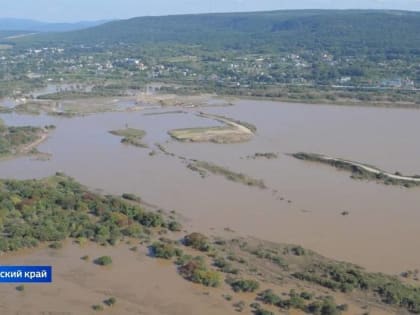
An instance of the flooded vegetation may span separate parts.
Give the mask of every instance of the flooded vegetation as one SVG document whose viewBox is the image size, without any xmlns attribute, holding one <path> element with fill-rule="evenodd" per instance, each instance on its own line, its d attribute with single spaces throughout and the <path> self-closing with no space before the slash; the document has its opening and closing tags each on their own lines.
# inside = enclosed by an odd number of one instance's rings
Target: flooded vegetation
<svg viewBox="0 0 420 315">
<path fill-rule="evenodd" d="M 299 152 L 291 155 L 298 159 L 308 161 L 317 162 L 333 166 L 338 169 L 346 170 L 352 173 L 351 178 L 363 180 L 371 180 L 388 185 L 395 185 L 402 186 L 407 188 L 420 185 L 420 175 L 410 176 L 405 176 L 398 172 L 392 174 L 369 165 L 357 162 L 350 161 L 339 158 L 334 158 L 319 154 Z"/>
<path fill-rule="evenodd" d="M 249 122 L 259 128 L 250 141 L 236 144 L 196 143 L 175 141 L 168 135 L 168 131 L 196 126 L 211 127 L 221 126 L 216 120 L 196 116 L 196 109 L 183 109 L 185 114 L 145 115 L 150 112 L 146 106 L 144 111 L 99 113 L 81 117 L 66 118 L 42 114 L 35 116 L 12 113 L 0 114 L 7 126 L 32 126 L 43 128 L 47 125 L 55 125 L 56 129 L 38 146 L 38 150 L 52 155 L 47 162 L 24 157 L 0 162 L 0 173 L 3 178 L 31 179 L 51 176 L 57 171 L 63 171 L 87 186 L 117 195 L 128 193 L 141 196 L 143 200 L 166 209 L 177 209 L 199 231 L 207 231 L 212 228 L 223 231 L 227 227 L 239 232 L 273 241 L 295 243 L 315 250 L 329 257 L 357 263 L 370 269 L 398 274 L 403 271 L 418 269 L 419 254 L 411 250 L 417 230 L 415 222 L 420 218 L 416 210 L 420 200 L 416 190 L 401 190 L 395 187 L 348 179 L 346 174 L 300 161 L 281 153 L 307 151 L 321 151 L 333 156 L 346 156 L 355 161 L 368 161 L 382 169 L 398 169 L 403 173 L 418 173 L 419 148 L 410 141 L 399 141 L 402 134 L 414 134 L 418 131 L 415 123 L 419 114 L 414 110 L 383 109 L 302 105 L 255 101 L 239 101 L 230 107 L 207 107 L 205 113 Z M 140 142 L 150 146 L 149 150 L 119 145 L 122 139 L 110 134 L 109 130 L 125 130 L 127 125 L 131 128 L 147 132 Z M 185 166 L 203 160 L 224 169 L 216 176 L 206 176 L 204 180 Z M 229 180 L 230 175 L 225 170 L 263 182 L 268 189 L 260 189 Z M 248 159 L 243 157 L 252 156 L 256 153 L 278 153 L 277 159 L 258 158 Z M 399 122 L 402 126 L 398 133 L 387 128 L 389 122 Z M 154 113 L 171 111 L 179 108 L 157 108 L 151 104 Z M 360 121 L 356 131 L 348 117 Z M 388 154 L 389 147 L 383 144 L 393 142 L 393 155 Z M 390 229 L 398 231 L 398 239 L 387 233 Z M 376 127 L 376 134 L 369 131 L 374 122 Z M 378 259 L 378 252 L 385 256 L 388 260 Z M 334 135 L 328 132 L 332 127 L 337 129 Z M 201 168 L 208 175 L 212 175 L 211 171 Z M 311 117 L 310 125 L 303 117 Z M 376 224 L 380 215 L 382 224 Z M 326 230 L 325 221 L 331 222 Z M 392 255 L 397 250 L 402 255 Z M 342 217 L 343 212 L 351 214 Z M 381 246 L 384 241 L 389 245 Z M 356 200 L 353 195 L 361 197 Z"/>
<path fill-rule="evenodd" d="M 116 136 L 122 137 L 121 142 L 121 143 L 145 148 L 148 146 L 142 142 L 143 137 L 146 135 L 146 132 L 142 130 L 131 128 L 125 128 L 127 129 L 123 129 L 110 131 L 110 133 Z"/>
<path fill-rule="evenodd" d="M 249 155 L 245 158 L 250 159 L 254 159 L 252 160 L 261 159 L 277 159 L 279 154 L 271 152 L 262 153 L 258 152 L 252 155 Z"/>
<path fill-rule="evenodd" d="M 61 174 L 38 181 L 27 181 L 5 180 L 1 181 L 1 204 L 8 207 L 8 211 L 3 213 L 1 218 L 3 235 L 0 245 L 0 251 L 6 252 L 28 247 L 34 247 L 41 242 L 58 242 L 70 237 L 76 239 L 82 243 L 84 239 L 97 242 L 104 245 L 109 244 L 115 245 L 123 235 L 130 237 L 139 237 L 150 234 L 154 228 L 165 228 L 166 224 L 161 214 L 145 211 L 136 201 L 129 202 L 122 199 L 110 196 L 103 196 L 92 193 L 75 181 Z M 31 216 L 25 215 L 26 211 L 37 215 Z M 23 217 L 18 222 L 15 217 Z"/>
<path fill-rule="evenodd" d="M 236 182 L 250 186 L 255 186 L 263 189 L 267 188 L 262 180 L 255 179 L 241 173 L 237 173 L 230 170 L 214 164 L 203 161 L 196 161 L 187 165 L 188 168 L 194 171 L 199 173 L 203 178 L 207 176 L 207 172 L 216 175 L 220 175 L 231 181 Z"/>
<path fill-rule="evenodd" d="M 68 304 L 68 309 L 83 313 L 89 310 L 133 314 L 139 302 L 151 315 L 162 311 L 158 304 L 139 299 L 155 283 L 166 286 L 167 280 L 180 289 L 183 297 L 178 299 L 179 315 L 190 309 L 203 314 L 233 314 L 239 311 L 256 314 L 287 312 L 318 314 L 323 309 L 335 314 L 357 313 L 390 314 L 403 310 L 416 313 L 418 308 L 418 280 L 398 275 L 404 271 L 418 268 L 418 253 L 412 251 L 418 195 L 389 185 L 383 201 L 376 199 L 380 185 L 371 185 L 367 182 L 346 180 L 340 173 L 300 163 L 291 156 L 281 153 L 321 147 L 333 155 L 344 155 L 349 145 L 337 146 L 333 136 L 315 142 L 317 133 L 326 135 L 324 115 L 329 115 L 333 124 L 345 125 L 345 114 L 340 114 L 333 108 L 269 102 L 241 101 L 230 107 L 207 107 L 203 113 L 194 109 L 160 108 L 150 105 L 139 111 L 99 113 L 71 119 L 45 114 L 34 116 L 12 113 L 0 114 L 5 123 L 19 127 L 29 125 L 42 129 L 46 126 L 57 127 L 38 149 L 51 153 L 51 160 L 41 161 L 22 158 L 0 162 L 0 172 L 5 179 L 1 181 L 2 204 L 9 209 L 2 217 L 4 237 L 0 247 L 6 254 L 1 263 L 12 262 L 20 254 L 54 264 L 60 271 L 55 285 L 62 289 L 61 305 L 67 305 L 66 291 L 76 288 L 84 293 L 77 305 Z M 253 134 L 247 142 L 232 143 L 176 141 L 167 132 L 202 126 L 206 128 L 236 128 L 228 124 L 239 124 Z M 140 292 L 137 284 L 131 284 L 121 291 L 123 284 L 114 280 L 116 273 L 123 278 L 126 270 L 147 275 L 149 282 Z M 37 311 L 46 300 L 25 285 L 24 293 L 40 300 L 25 300 Z M 88 274 L 92 286 L 81 279 L 75 280 L 75 268 Z M 354 146 L 365 145 L 343 130 L 341 135 Z M 383 160 L 380 153 L 375 160 L 386 169 L 399 161 Z M 344 198 L 348 190 L 361 195 L 363 203 Z M 371 152 L 354 150 L 352 156 L 365 160 Z M 11 298 L 21 290 L 1 288 L 2 294 Z M 394 242 L 387 232 L 391 227 L 402 232 Z M 108 285 L 109 291 L 93 294 L 95 285 Z M 312 116 L 312 127 L 306 129 L 302 116 Z M 378 215 L 385 216 L 384 225 L 371 225 Z M 366 110 L 351 108 L 352 115 L 367 116 Z M 392 206 L 400 202 L 406 204 L 405 215 Z M 405 164 L 408 171 L 416 171 L 416 162 Z M 59 169 L 78 180 L 59 174 L 51 177 Z M 401 152 L 410 152 L 413 146 L 399 147 Z M 378 253 L 388 258 L 388 265 L 378 258 Z M 3 309 L 15 311 L 19 308 L 7 304 Z M 333 187 L 337 195 L 324 197 Z M 378 141 L 372 133 L 366 143 Z M 364 202 L 371 204 L 370 211 L 365 210 Z M 134 143 L 151 149 L 139 150 Z M 161 298 L 171 299 L 169 290 Z M 397 250 L 405 256 L 388 254 Z M 383 112 L 373 112 L 386 120 Z M 381 238 L 368 238 L 372 232 Z M 40 180 L 15 180 L 36 177 Z M 358 245 L 362 239 L 366 246 L 362 248 Z M 347 260 L 358 265 L 335 261 Z M 134 146 L 120 146 L 120 141 Z M 71 260 L 74 267 L 66 267 Z M 380 246 L 386 240 L 388 247 Z M 372 273 L 379 270 L 387 274 Z M 84 151 L 83 155 L 71 154 Z M 368 255 L 374 249 L 375 255 Z"/>
<path fill-rule="evenodd" d="M 170 15 L 70 24 L 3 19 L 0 24 L 25 25 L 17 31 L 0 30 L 0 211 L 0 264 L 6 271 L 0 273 L 0 280 L 40 280 L 49 284 L 20 283 L 0 285 L 0 314 L 218 315 L 222 314 L 275 315 L 375 315 L 420 314 L 420 253 L 418 249 L 419 230 L 420 178 L 420 170 L 420 147 L 415 136 L 420 133 L 419 70 L 419 13 L 387 10 L 282 10 L 261 12 Z M 57 18 L 61 9 L 50 3 L 46 11 L 49 19 Z M 58 32 L 76 26 L 88 28 L 81 31 Z M 39 266 L 39 272 L 25 272 L 29 266 Z M 136 5 L 139 10 L 147 10 L 147 4 Z M 65 14 L 77 14 L 74 8 Z"/>
</svg>

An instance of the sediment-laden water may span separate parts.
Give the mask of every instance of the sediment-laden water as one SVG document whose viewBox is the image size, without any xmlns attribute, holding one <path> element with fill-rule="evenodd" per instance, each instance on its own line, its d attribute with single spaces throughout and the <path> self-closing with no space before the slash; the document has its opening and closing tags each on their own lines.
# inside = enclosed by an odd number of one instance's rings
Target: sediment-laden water
<svg viewBox="0 0 420 315">
<path fill-rule="evenodd" d="M 420 174 L 420 147 L 416 136 L 420 133 L 420 110 L 322 106 L 255 101 L 239 101 L 234 106 L 199 109 L 205 112 L 229 117 L 254 124 L 259 129 L 251 141 L 238 144 L 184 143 L 173 141 L 167 133 L 171 129 L 220 125 L 217 122 L 197 116 L 194 109 L 183 109 L 188 113 L 173 113 L 158 115 L 143 115 L 153 110 L 128 113 L 105 113 L 73 118 L 4 114 L 0 116 L 9 125 L 39 125 L 54 124 L 58 127 L 38 149 L 53 155 L 49 161 L 40 161 L 27 157 L 0 162 L 0 178 L 30 178 L 47 176 L 61 170 L 89 187 L 117 194 L 125 192 L 136 193 L 149 202 L 170 210 L 174 209 L 185 216 L 193 229 L 202 230 L 230 228 L 241 233 L 279 242 L 296 243 L 317 251 L 329 257 L 358 263 L 372 270 L 394 273 L 409 269 L 420 268 L 420 252 L 415 250 L 420 234 L 420 188 L 407 189 L 380 185 L 373 182 L 353 181 L 347 174 L 326 166 L 299 161 L 282 153 L 315 152 L 370 164 L 390 172 L 399 171 L 404 174 Z M 167 150 L 177 155 L 213 163 L 264 181 L 268 189 L 260 189 L 229 181 L 221 176 L 209 176 L 204 179 L 187 168 L 182 160 L 160 153 L 149 157 L 155 143 L 163 144 Z M 120 138 L 107 133 L 127 126 L 147 131 L 144 141 L 151 149 L 131 147 L 120 143 Z M 272 152 L 280 154 L 277 159 L 246 159 L 257 152 Z M 152 112 L 176 110 L 178 108 L 166 108 Z M 349 212 L 347 216 L 340 215 L 344 211 Z"/>
</svg>

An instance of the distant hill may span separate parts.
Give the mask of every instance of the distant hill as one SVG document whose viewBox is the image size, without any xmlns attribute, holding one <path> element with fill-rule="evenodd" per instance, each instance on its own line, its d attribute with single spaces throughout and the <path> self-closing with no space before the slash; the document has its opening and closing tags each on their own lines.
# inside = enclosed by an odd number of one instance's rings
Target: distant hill
<svg viewBox="0 0 420 315">
<path fill-rule="evenodd" d="M 0 31 L 17 31 L 40 32 L 62 32 L 78 30 L 90 27 L 97 26 L 108 21 L 88 21 L 73 23 L 51 23 L 41 22 L 33 20 L 24 19 L 6 18 L 0 18 Z"/>
<path fill-rule="evenodd" d="M 23 41 L 32 44 L 38 43 L 47 44 L 112 44 L 119 43 L 149 45 L 161 44 L 166 45 L 176 44 L 197 45 L 209 49 L 245 50 L 255 52 L 263 52 L 294 51 L 299 49 L 325 51 L 348 55 L 364 53 L 371 54 L 391 54 L 420 55 L 420 12 L 364 10 L 292 10 L 286 11 L 184 15 L 153 17 L 142 17 L 111 22 L 98 26 L 82 30 L 57 34 L 50 34 L 26 37 Z"/>
</svg>

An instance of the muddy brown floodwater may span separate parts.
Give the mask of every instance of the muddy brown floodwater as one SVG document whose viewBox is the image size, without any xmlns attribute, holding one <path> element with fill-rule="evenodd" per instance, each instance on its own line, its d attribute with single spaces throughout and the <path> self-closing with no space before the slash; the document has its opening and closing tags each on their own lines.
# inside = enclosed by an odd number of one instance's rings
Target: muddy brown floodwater
<svg viewBox="0 0 420 315">
<path fill-rule="evenodd" d="M 4 285 L 0 286 L 0 293 L 3 301 L 0 305 L 0 314 L 4 315 L 15 314 L 55 314 L 63 315 L 75 314 L 95 314 L 99 313 L 89 308 L 94 305 L 104 305 L 104 314 L 183 315 L 192 315 L 201 314 L 205 315 L 232 314 L 236 313 L 227 301 L 221 296 L 225 290 L 221 289 L 212 289 L 210 293 L 208 288 L 188 282 L 178 275 L 173 264 L 167 261 L 156 260 L 147 256 L 145 247 L 135 252 L 128 250 L 132 245 L 121 245 L 113 247 L 103 247 L 92 244 L 81 247 L 68 241 L 64 248 L 57 251 L 48 248 L 24 251 L 15 255 L 9 255 L 2 259 L 2 264 L 15 265 L 53 265 L 53 283 L 46 285 L 25 285 L 24 291 L 20 292 L 15 289 L 16 284 Z M 111 255 L 113 262 L 110 267 L 99 267 L 91 261 L 103 255 Z M 115 306 L 109 307 L 105 306 L 103 301 L 111 297 L 115 297 L 117 302 Z M 90 256 L 88 262 L 80 258 L 86 255 Z"/>
<path fill-rule="evenodd" d="M 239 233 L 278 242 L 296 243 L 332 258 L 357 263 L 371 270 L 393 273 L 420 268 L 420 251 L 416 250 L 420 233 L 420 188 L 405 189 L 349 179 L 348 172 L 341 172 L 326 166 L 302 162 L 282 153 L 315 152 L 370 164 L 390 172 L 399 171 L 405 174 L 420 174 L 420 148 L 417 137 L 420 132 L 420 111 L 415 110 L 291 104 L 259 101 L 237 101 L 234 106 L 199 109 L 205 112 L 229 117 L 254 124 L 259 130 L 250 142 L 236 144 L 182 143 L 171 140 L 166 131 L 179 128 L 217 126 L 217 122 L 195 116 L 195 109 L 186 109 L 187 114 L 143 115 L 151 111 L 124 113 L 105 113 L 70 119 L 40 116 L 0 115 L 6 123 L 39 125 L 54 124 L 58 127 L 38 149 L 53 155 L 49 161 L 40 161 L 24 158 L 0 162 L 0 178 L 39 178 L 63 171 L 89 187 L 116 194 L 127 192 L 139 194 L 143 199 L 169 210 L 176 210 L 187 218 L 190 229 L 208 231 L 215 228 L 214 234 L 228 226 Z M 161 153 L 153 156 L 148 155 L 155 143 L 162 143 L 167 150 L 181 156 L 207 161 L 256 178 L 261 178 L 270 189 L 262 190 L 227 181 L 223 177 L 211 176 L 204 179 L 190 170 L 178 159 Z M 128 126 L 147 131 L 144 141 L 152 148 L 144 149 L 122 145 L 117 138 L 107 132 Z M 252 160 L 244 158 L 257 152 L 279 152 L 279 158 L 270 160 L 262 159 Z M 349 211 L 349 216 L 341 216 L 342 211 Z M 161 111 L 175 110 L 167 107 Z"/>
</svg>

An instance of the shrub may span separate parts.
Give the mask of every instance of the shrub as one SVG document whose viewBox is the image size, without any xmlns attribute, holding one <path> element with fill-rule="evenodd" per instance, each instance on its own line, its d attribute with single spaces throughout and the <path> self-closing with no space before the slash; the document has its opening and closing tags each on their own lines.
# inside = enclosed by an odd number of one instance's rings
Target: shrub
<svg viewBox="0 0 420 315">
<path fill-rule="evenodd" d="M 180 274 L 186 279 L 196 283 L 202 284 L 206 286 L 216 287 L 220 285 L 221 281 L 221 276 L 219 272 L 208 269 L 202 257 L 195 257 L 185 262 L 179 269 Z"/>
<path fill-rule="evenodd" d="M 122 194 L 122 198 L 123 198 L 127 200 L 138 202 L 142 201 L 141 200 L 141 198 L 133 194 L 129 193 L 124 193 Z"/>
<path fill-rule="evenodd" d="M 325 298 L 321 301 L 317 301 L 312 303 L 308 305 L 306 311 L 311 314 L 322 315 L 338 315 L 341 313 L 337 306 L 331 298 Z"/>
<path fill-rule="evenodd" d="M 143 225 L 147 227 L 158 227 L 163 225 L 164 221 L 162 217 L 159 213 L 147 212 L 149 213 L 145 213 L 140 217 L 139 222 Z"/>
<path fill-rule="evenodd" d="M 301 291 L 300 297 L 301 297 L 306 300 L 311 300 L 313 298 L 313 294 L 305 291 L 303 291 L 302 293 Z"/>
<path fill-rule="evenodd" d="M 234 305 L 236 311 L 238 312 L 242 312 L 245 308 L 245 303 L 244 301 L 240 301 L 238 302 L 233 304 L 233 307 Z"/>
<path fill-rule="evenodd" d="M 54 242 L 50 244 L 49 247 L 50 248 L 54 249 L 58 249 L 62 248 L 62 243 L 58 242 Z"/>
<path fill-rule="evenodd" d="M 299 246 L 295 246 L 294 248 L 293 246 L 291 250 L 294 255 L 299 256 L 304 256 L 306 253 L 305 249 L 303 247 Z"/>
<path fill-rule="evenodd" d="M 17 291 L 21 292 L 25 290 L 25 286 L 23 285 L 18 285 L 16 288 Z"/>
<path fill-rule="evenodd" d="M 135 222 L 134 222 L 128 226 L 123 230 L 122 231 L 123 235 L 131 237 L 137 237 L 137 238 L 141 236 L 143 232 L 143 228 L 139 223 Z"/>
<path fill-rule="evenodd" d="M 175 256 L 182 256 L 182 251 L 173 246 L 172 244 L 160 242 L 154 242 L 150 247 L 151 250 L 154 256 L 158 258 L 170 259 Z"/>
<path fill-rule="evenodd" d="M 280 296 L 277 295 L 270 289 L 264 291 L 259 294 L 259 301 L 260 299 L 263 303 L 273 305 L 277 305 L 281 300 Z"/>
<path fill-rule="evenodd" d="M 253 311 L 254 315 L 274 315 L 274 313 L 270 311 L 263 309 L 259 308 Z"/>
<path fill-rule="evenodd" d="M 93 305 L 92 308 L 93 310 L 98 311 L 102 311 L 104 309 L 102 305 L 100 305 L 96 304 L 98 305 Z"/>
<path fill-rule="evenodd" d="M 198 250 L 203 251 L 208 251 L 210 248 L 210 246 L 208 238 L 204 235 L 200 233 L 192 233 L 190 234 L 185 236 L 184 239 L 184 244 Z"/>
<path fill-rule="evenodd" d="M 237 292 L 252 292 L 256 291 L 259 287 L 259 283 L 255 280 L 237 279 L 235 280 L 233 280 L 229 283 L 234 291 Z"/>
<path fill-rule="evenodd" d="M 342 305 L 338 305 L 337 308 L 338 310 L 343 311 L 347 311 L 348 309 L 348 305 L 346 304 L 340 304 Z"/>
<path fill-rule="evenodd" d="M 107 299 L 103 302 L 108 306 L 112 306 L 116 304 L 116 299 L 115 297 L 111 297 Z"/>
<path fill-rule="evenodd" d="M 168 223 L 168 228 L 170 231 L 177 232 L 181 231 L 182 227 L 182 225 L 176 221 L 172 221 Z"/>
<path fill-rule="evenodd" d="M 289 293 L 290 298 L 288 302 L 288 307 L 299 309 L 305 309 L 305 300 L 301 297 L 293 290 Z"/>
<path fill-rule="evenodd" d="M 214 259 L 214 266 L 218 267 L 220 270 L 221 271 L 225 273 L 237 274 L 239 273 L 239 269 L 235 268 L 233 268 L 232 264 L 222 257 L 218 257 Z"/>
<path fill-rule="evenodd" d="M 188 262 L 189 261 L 193 259 L 194 258 L 190 255 L 183 254 L 178 257 L 177 258 L 175 262 L 176 265 L 181 266 Z"/>
<path fill-rule="evenodd" d="M 97 258 L 95 261 L 94 260 L 95 264 L 103 266 L 111 265 L 112 263 L 112 258 L 109 256 L 104 256 Z"/>
</svg>

